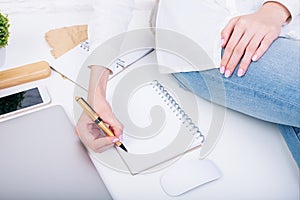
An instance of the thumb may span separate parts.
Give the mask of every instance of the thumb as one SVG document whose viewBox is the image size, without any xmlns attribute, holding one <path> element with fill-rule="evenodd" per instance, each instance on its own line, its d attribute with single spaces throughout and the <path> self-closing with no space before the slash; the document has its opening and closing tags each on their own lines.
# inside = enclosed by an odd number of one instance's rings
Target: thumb
<svg viewBox="0 0 300 200">
<path fill-rule="evenodd" d="M 124 127 L 122 123 L 114 116 L 112 118 L 111 117 L 107 123 L 108 124 L 110 129 L 113 131 L 114 135 L 118 138 L 120 138 L 120 137 L 123 133 L 123 127 Z"/>
</svg>

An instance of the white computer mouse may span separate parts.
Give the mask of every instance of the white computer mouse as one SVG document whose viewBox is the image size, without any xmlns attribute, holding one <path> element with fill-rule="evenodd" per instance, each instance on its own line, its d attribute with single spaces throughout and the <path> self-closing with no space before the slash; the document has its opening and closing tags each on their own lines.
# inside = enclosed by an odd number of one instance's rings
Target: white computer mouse
<svg viewBox="0 0 300 200">
<path fill-rule="evenodd" d="M 161 176 L 161 186 L 166 193 L 171 196 L 178 196 L 189 191 L 194 189 L 202 185 L 209 183 L 218 179 L 222 177 L 222 173 L 213 161 L 206 159 L 197 159 L 193 160 L 185 161 L 178 163 L 176 163 Z"/>
</svg>

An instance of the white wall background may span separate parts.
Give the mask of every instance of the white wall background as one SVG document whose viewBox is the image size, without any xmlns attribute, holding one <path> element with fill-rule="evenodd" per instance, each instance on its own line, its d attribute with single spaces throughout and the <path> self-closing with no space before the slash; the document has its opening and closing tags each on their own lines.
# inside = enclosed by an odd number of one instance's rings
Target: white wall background
<svg viewBox="0 0 300 200">
<path fill-rule="evenodd" d="M 35 12 L 62 12 L 77 11 L 81 11 L 92 10 L 91 1 L 93 0 L 0 0 L 0 12 L 6 14 L 26 13 L 27 11 L 28 13 Z"/>
</svg>

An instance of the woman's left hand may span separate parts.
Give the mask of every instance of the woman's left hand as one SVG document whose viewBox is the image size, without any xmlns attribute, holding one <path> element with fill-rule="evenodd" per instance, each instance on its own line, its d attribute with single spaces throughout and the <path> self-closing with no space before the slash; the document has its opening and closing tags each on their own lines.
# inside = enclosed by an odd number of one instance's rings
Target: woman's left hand
<svg viewBox="0 0 300 200">
<path fill-rule="evenodd" d="M 225 75 L 226 78 L 230 77 L 240 61 L 240 63 L 237 75 L 242 77 L 246 72 L 251 61 L 256 61 L 263 55 L 280 33 L 282 25 L 287 21 L 290 16 L 289 11 L 282 5 L 276 2 L 266 2 L 256 13 L 237 17 L 230 20 L 221 33 L 222 42 L 221 46 L 226 48 L 225 49 L 220 66 L 220 72 Z"/>
</svg>

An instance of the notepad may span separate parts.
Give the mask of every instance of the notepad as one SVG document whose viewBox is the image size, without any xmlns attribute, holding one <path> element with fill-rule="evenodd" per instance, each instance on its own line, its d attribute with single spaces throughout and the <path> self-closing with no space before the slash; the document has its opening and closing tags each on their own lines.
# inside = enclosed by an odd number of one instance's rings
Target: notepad
<svg viewBox="0 0 300 200">
<path fill-rule="evenodd" d="M 120 154 L 132 173 L 136 174 L 150 169 L 179 156 L 188 151 L 194 149 L 199 148 L 203 139 L 202 133 L 196 123 L 198 120 L 198 109 L 196 96 L 180 87 L 171 75 L 164 75 L 159 73 L 157 65 L 140 66 L 125 74 L 117 80 L 113 80 L 109 82 L 107 95 L 112 105 L 113 111 L 120 121 L 125 124 L 124 135 L 124 142 L 130 153 L 119 151 Z"/>
<path fill-rule="evenodd" d="M 80 73 L 82 69 L 82 65 L 91 53 L 89 41 L 86 40 L 69 51 L 62 56 L 50 62 L 51 66 L 57 71 L 74 82 L 77 82 L 77 77 Z M 146 49 L 141 49 L 129 54 L 121 56 L 117 59 L 112 61 L 109 67 L 111 69 L 117 74 L 118 73 L 128 66 L 134 63 L 141 58 L 151 52 L 153 48 L 144 48 Z M 85 82 L 78 83 L 86 89 L 88 88 L 88 82 L 84 81 Z"/>
<path fill-rule="evenodd" d="M 91 151 L 91 156 L 100 162 L 108 166 L 121 171 L 127 171 L 134 175 L 136 174 L 152 172 L 163 168 L 173 163 L 183 155 L 188 152 L 198 149 L 199 153 L 204 137 L 207 133 L 213 117 L 212 112 L 213 107 L 211 103 L 201 101 L 196 95 L 181 87 L 171 74 L 162 74 L 158 72 L 158 67 L 155 63 L 154 53 L 144 58 L 134 65 L 121 72 L 109 80 L 107 87 L 107 98 L 111 105 L 114 113 L 117 117 L 124 125 L 124 144 L 129 151 L 129 153 L 124 152 L 118 148 L 101 153 L 95 153 Z M 88 68 L 82 68 L 76 82 L 88 86 L 89 72 Z M 74 101 L 75 119 L 76 121 L 82 111 Z M 74 95 L 86 97 L 86 92 L 76 87 Z M 124 168 L 124 163 L 127 168 Z"/>
</svg>

